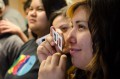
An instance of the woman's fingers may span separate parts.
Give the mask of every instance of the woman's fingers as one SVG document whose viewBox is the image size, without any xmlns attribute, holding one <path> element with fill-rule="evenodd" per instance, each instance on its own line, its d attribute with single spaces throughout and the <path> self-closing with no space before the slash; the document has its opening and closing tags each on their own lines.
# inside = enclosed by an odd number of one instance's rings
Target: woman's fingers
<svg viewBox="0 0 120 79">
<path fill-rule="evenodd" d="M 39 71 L 44 68 L 46 61 L 47 60 L 43 60 L 41 63 L 39 70 Z"/>
<path fill-rule="evenodd" d="M 60 65 L 59 64 L 59 62 L 61 54 L 59 53 L 55 53 L 52 57 L 51 64 L 53 67 L 56 66 Z"/>
<path fill-rule="evenodd" d="M 59 67 L 63 69 L 64 70 L 66 70 L 67 56 L 65 55 L 61 55 L 61 57 L 59 63 Z"/>
<path fill-rule="evenodd" d="M 44 47 L 48 50 L 51 55 L 53 54 L 53 50 L 55 50 L 53 48 L 47 40 L 45 40 L 44 45 Z"/>
<path fill-rule="evenodd" d="M 52 56 L 48 56 L 46 60 L 45 66 L 47 66 L 51 64 L 51 62 Z"/>
<path fill-rule="evenodd" d="M 49 52 L 44 46 L 40 45 L 37 49 L 37 53 L 39 61 L 42 62 L 44 60 L 50 55 Z"/>
<path fill-rule="evenodd" d="M 54 66 L 58 66 L 62 68 L 64 71 L 66 67 L 67 56 L 66 55 L 62 55 L 59 53 L 55 53 L 52 57 L 51 61 L 51 65 Z"/>
</svg>

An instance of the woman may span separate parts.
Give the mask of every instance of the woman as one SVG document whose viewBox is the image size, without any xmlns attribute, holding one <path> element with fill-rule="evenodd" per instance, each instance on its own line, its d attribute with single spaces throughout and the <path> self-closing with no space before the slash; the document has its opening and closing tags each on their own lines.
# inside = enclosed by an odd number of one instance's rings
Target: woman
<svg viewBox="0 0 120 79">
<path fill-rule="evenodd" d="M 35 39 L 32 39 L 23 45 L 20 51 L 19 50 L 20 55 L 10 68 L 7 73 L 5 77 L 5 79 L 29 79 L 29 78 L 33 79 L 37 79 L 38 75 L 38 71 L 39 67 L 40 64 L 36 55 L 36 51 L 38 46 L 45 38 L 45 37 L 49 32 L 50 27 L 49 24 L 48 18 L 46 14 L 46 8 L 43 6 L 48 6 L 46 7 L 50 9 L 50 10 L 56 10 L 61 8 L 62 6 L 56 9 L 55 5 L 54 0 L 50 2 L 54 3 L 51 8 L 48 7 L 50 6 L 45 5 L 47 4 L 42 1 L 44 0 L 32 0 L 30 7 L 30 9 L 28 13 L 28 21 L 29 27 L 34 34 L 36 35 Z M 52 12 L 49 12 L 49 18 L 51 13 Z M 46 1 L 49 3 L 49 0 Z M 63 4 L 59 4 L 59 5 L 63 5 Z M 62 1 L 64 2 L 64 0 Z M 65 4 L 66 4 L 65 2 L 64 5 Z M 54 9 L 51 9 L 52 8 Z"/>
<path fill-rule="evenodd" d="M 75 76 L 76 79 L 81 79 L 80 69 L 84 70 L 86 71 L 85 76 L 86 74 L 86 78 L 82 78 L 83 79 L 115 79 L 117 76 L 119 79 L 119 74 L 117 73 L 119 70 L 120 69 L 118 64 L 120 63 L 120 54 L 119 47 L 120 43 L 117 38 L 118 36 L 116 38 L 116 34 L 119 34 L 119 30 L 118 30 L 117 26 L 119 26 L 119 22 L 118 20 L 120 16 L 118 10 L 119 12 L 119 6 L 118 8 L 119 2 L 116 0 L 102 0 L 104 1 L 98 0 L 89 0 L 90 2 L 91 11 L 89 11 L 89 5 L 87 9 L 81 7 L 83 6 L 82 3 L 79 2 L 74 4 L 69 8 L 68 13 L 72 20 L 73 28 L 68 36 L 68 40 L 70 49 L 70 53 L 72 58 L 72 61 L 73 65 L 77 67 L 78 69 Z M 39 74 L 39 79 L 47 79 L 47 77 L 49 77 L 49 79 L 55 78 L 53 79 L 65 79 L 65 76 L 63 72 L 65 72 L 66 56 L 64 55 L 57 54 L 59 53 L 55 54 L 50 58 L 50 57 L 43 61 L 40 67 Z M 44 74 L 46 71 L 47 76 Z M 51 70 L 54 70 L 54 72 L 51 72 Z M 49 67 L 48 71 L 47 68 L 47 67 Z M 91 16 L 90 14 L 91 12 Z M 90 15 L 90 19 L 89 17 Z"/>
<path fill-rule="evenodd" d="M 89 63 L 93 56 L 92 41 L 90 32 L 88 26 L 88 22 L 90 13 L 90 9 L 86 2 L 79 2 L 75 8 L 76 9 L 72 11 L 74 11 L 74 15 L 71 16 L 72 18 L 73 27 L 69 34 L 68 35 L 67 42 L 68 40 L 70 51 L 70 53 L 72 57 L 72 61 L 73 65 L 81 69 L 85 70 L 87 69 L 86 67 L 88 63 Z M 65 72 L 66 58 L 66 56 L 64 55 L 61 56 L 59 53 L 57 53 L 52 56 L 47 58 L 47 59 L 43 61 L 40 67 L 39 75 L 39 79 L 47 79 L 48 76 L 49 78 L 50 79 L 64 79 L 65 75 L 66 74 L 60 72 Z M 53 73 L 51 74 L 49 74 L 49 71 L 50 73 Z M 53 72 L 51 72 L 50 71 L 52 71 L 53 69 Z M 46 73 L 47 75 L 43 74 Z M 46 71 L 43 70 L 45 69 Z M 47 70 L 48 68 L 48 72 Z M 56 73 L 55 71 L 56 69 Z M 79 62 L 81 63 L 78 63 Z M 56 75 L 53 75 L 54 74 Z"/>
<path fill-rule="evenodd" d="M 37 70 L 38 72 L 37 68 L 39 67 L 39 63 L 37 63 L 36 53 L 36 49 L 38 45 L 37 45 L 36 41 L 38 37 L 39 38 L 47 34 L 48 33 L 49 33 L 47 29 L 43 31 L 45 31 L 45 34 L 41 32 L 41 33 L 40 35 L 40 30 L 41 30 L 43 26 L 44 30 L 46 28 L 48 28 L 48 21 L 46 17 L 46 14 L 44 10 L 42 2 L 41 2 L 38 0 L 32 0 L 30 7 L 30 10 L 28 14 L 28 20 L 29 26 L 33 33 L 34 32 L 36 35 L 36 39 L 33 39 L 24 44 L 19 52 L 20 52 L 20 56 L 17 58 L 16 63 L 15 65 L 14 63 L 8 71 L 5 77 L 5 79 L 12 78 L 10 79 L 15 79 L 16 76 L 18 79 L 21 78 L 28 78 L 29 75 L 29 77 L 31 76 L 31 78 L 35 78 L 37 79 Z M 44 20 L 42 23 L 41 20 Z M 31 64 L 31 65 L 28 64 L 32 63 Z M 32 62 L 31 60 L 32 58 Z M 32 75 L 30 75 L 31 73 Z M 26 69 L 27 68 L 29 69 Z"/>
</svg>

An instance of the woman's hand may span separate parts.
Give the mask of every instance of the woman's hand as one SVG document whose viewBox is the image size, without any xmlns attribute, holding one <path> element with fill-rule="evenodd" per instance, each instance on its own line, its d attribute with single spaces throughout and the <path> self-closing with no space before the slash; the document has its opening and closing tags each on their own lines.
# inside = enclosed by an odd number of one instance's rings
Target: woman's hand
<svg viewBox="0 0 120 79">
<path fill-rule="evenodd" d="M 7 20 L 4 20 L 0 21 L 0 23 L 1 34 L 4 33 L 10 33 L 15 34 L 19 34 L 19 33 L 21 30 L 19 27 L 12 23 Z"/>
<path fill-rule="evenodd" d="M 37 49 L 37 54 L 40 62 L 41 62 L 47 58 L 49 56 L 54 55 L 52 54 L 56 53 L 56 49 L 54 48 L 55 44 L 51 35 L 50 34 L 46 37 L 45 41 L 40 44 Z"/>
<path fill-rule="evenodd" d="M 0 23 L 0 34 L 9 33 L 15 34 L 19 36 L 25 43 L 26 41 L 27 43 L 28 39 L 24 33 L 22 31 L 19 26 L 16 26 L 16 25 L 12 23 L 7 20 L 1 20 Z"/>
<path fill-rule="evenodd" d="M 53 30 L 51 30 L 49 35 L 46 37 L 45 41 L 40 44 L 37 49 L 37 54 L 40 62 L 41 62 L 47 58 L 47 57 L 52 55 L 57 52 L 61 52 L 58 47 L 53 40 L 52 31 Z M 63 36 L 62 33 L 58 32 L 62 35 L 60 36 Z"/>
<path fill-rule="evenodd" d="M 39 71 L 38 75 L 38 79 L 65 79 L 66 65 L 67 58 L 66 55 L 61 55 L 60 53 L 56 53 L 54 54 L 52 55 L 54 56 L 48 56 L 47 59 L 42 61 Z"/>
</svg>

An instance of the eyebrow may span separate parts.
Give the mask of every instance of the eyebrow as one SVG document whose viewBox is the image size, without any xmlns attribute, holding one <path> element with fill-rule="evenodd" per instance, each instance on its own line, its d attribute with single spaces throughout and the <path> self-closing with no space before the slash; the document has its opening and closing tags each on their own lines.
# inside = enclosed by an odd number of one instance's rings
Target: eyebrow
<svg viewBox="0 0 120 79">
<path fill-rule="evenodd" d="M 85 21 L 81 20 L 83 21 L 76 21 L 75 23 L 85 22 L 89 22 L 87 21 Z"/>
<path fill-rule="evenodd" d="M 68 25 L 69 27 L 68 23 L 64 24 L 63 24 L 59 26 L 60 28 Z"/>
<path fill-rule="evenodd" d="M 76 23 L 80 23 L 82 21 L 76 21 Z"/>
</svg>

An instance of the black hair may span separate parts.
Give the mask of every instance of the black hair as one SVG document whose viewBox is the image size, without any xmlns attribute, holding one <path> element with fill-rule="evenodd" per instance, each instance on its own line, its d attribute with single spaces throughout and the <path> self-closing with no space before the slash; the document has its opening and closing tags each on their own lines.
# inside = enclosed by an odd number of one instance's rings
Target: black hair
<svg viewBox="0 0 120 79">
<path fill-rule="evenodd" d="M 24 4 L 24 8 L 23 6 L 24 10 L 25 12 L 27 8 L 29 8 L 32 0 L 27 0 Z"/>
<path fill-rule="evenodd" d="M 46 13 L 48 20 L 49 20 L 51 13 L 62 8 L 63 7 L 67 5 L 65 0 L 42 0 L 44 8 L 45 8 Z"/>
<path fill-rule="evenodd" d="M 61 9 L 56 11 L 52 13 L 49 20 L 50 21 L 50 25 L 51 27 L 54 20 L 57 16 L 62 15 L 65 17 L 67 17 L 66 12 L 68 7 L 67 6 L 62 8 Z"/>
<path fill-rule="evenodd" d="M 5 6 L 9 5 L 9 0 L 3 0 L 3 1 L 5 5 Z"/>
<path fill-rule="evenodd" d="M 99 63 L 99 68 L 100 66 L 101 68 L 101 71 L 96 71 L 100 69 L 100 68 L 99 69 L 98 67 L 94 73 L 94 76 L 96 73 L 102 76 L 102 78 L 101 79 L 115 79 L 115 78 L 120 76 L 118 75 L 117 75 L 120 69 L 119 66 L 120 68 L 119 62 L 120 64 L 120 38 L 118 34 L 120 34 L 119 28 L 120 26 L 120 19 L 119 21 L 120 17 L 120 11 L 119 13 L 120 7 L 120 1 L 118 0 L 88 0 L 90 1 L 89 3 L 92 11 L 91 12 L 90 18 L 89 20 L 89 24 L 90 28 L 88 29 L 90 29 L 93 41 L 93 48 L 94 52 L 97 52 L 98 54 L 97 63 Z M 97 78 L 95 79 L 99 79 L 96 75 Z"/>
</svg>

